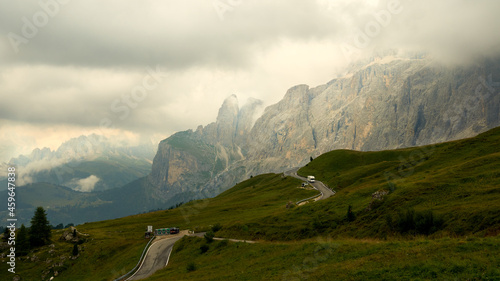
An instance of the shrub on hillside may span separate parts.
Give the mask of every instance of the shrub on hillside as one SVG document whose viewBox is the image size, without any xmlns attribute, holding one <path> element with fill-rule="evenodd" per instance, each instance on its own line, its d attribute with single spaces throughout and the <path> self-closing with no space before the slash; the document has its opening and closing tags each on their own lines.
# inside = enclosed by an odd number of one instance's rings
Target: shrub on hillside
<svg viewBox="0 0 500 281">
<path fill-rule="evenodd" d="M 191 272 L 196 270 L 197 268 L 195 263 L 191 262 L 187 264 L 186 268 L 187 272 Z"/>
<path fill-rule="evenodd" d="M 356 217 L 353 211 L 352 210 L 352 206 L 350 205 L 349 204 L 346 216 L 346 220 L 349 222 L 355 221 Z"/>
<path fill-rule="evenodd" d="M 76 243 L 73 247 L 72 254 L 74 256 L 78 256 L 79 252 L 77 244 Z"/>
<path fill-rule="evenodd" d="M 212 242 L 215 235 L 214 234 L 212 231 L 210 231 L 206 233 L 205 232 L 204 237 L 207 243 L 211 243 Z"/>
<path fill-rule="evenodd" d="M 220 223 L 216 223 L 216 224 L 212 226 L 212 232 L 215 233 L 218 231 L 222 229 L 222 227 Z"/>
<path fill-rule="evenodd" d="M 415 229 L 415 220 L 414 222 L 415 213 L 413 209 L 406 209 L 405 211 L 398 213 L 397 226 L 397 230 L 401 233 L 406 233 L 414 229 Z"/>
<path fill-rule="evenodd" d="M 209 245 L 208 244 L 204 244 L 201 246 L 200 247 L 201 254 L 202 254 L 206 253 L 209 249 Z"/>
<path fill-rule="evenodd" d="M 402 233 L 412 233 L 416 234 L 429 235 L 441 229 L 443 224 L 443 220 L 439 217 L 435 216 L 432 210 L 428 210 L 416 212 L 412 209 L 406 209 L 405 211 L 398 213 L 398 218 L 396 222 L 396 230 Z"/>
</svg>

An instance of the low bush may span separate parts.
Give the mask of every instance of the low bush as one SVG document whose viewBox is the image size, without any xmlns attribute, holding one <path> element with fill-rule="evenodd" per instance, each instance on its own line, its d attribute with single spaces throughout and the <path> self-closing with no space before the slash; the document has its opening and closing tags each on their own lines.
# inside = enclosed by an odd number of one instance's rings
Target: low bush
<svg viewBox="0 0 500 281">
<path fill-rule="evenodd" d="M 428 210 L 416 212 L 412 209 L 406 209 L 405 211 L 398 213 L 398 217 L 396 223 L 396 230 L 401 233 L 411 233 L 416 234 L 429 235 L 433 233 L 442 228 L 443 224 L 443 219 L 435 216 L 432 210 Z M 386 217 L 388 224 L 392 223 L 392 219 Z"/>
<path fill-rule="evenodd" d="M 213 233 L 215 233 L 220 230 L 222 229 L 222 227 L 220 223 L 216 223 L 216 224 L 211 227 L 213 228 L 211 228 Z"/>
<path fill-rule="evenodd" d="M 204 237 L 207 243 L 211 243 L 212 242 L 215 235 L 214 236 L 214 232 L 210 231 L 206 233 L 205 232 Z"/>
<path fill-rule="evenodd" d="M 192 272 L 196 270 L 197 268 L 196 264 L 192 262 L 191 262 L 187 264 L 186 269 L 187 272 Z"/>
<path fill-rule="evenodd" d="M 206 253 L 209 249 L 209 245 L 208 244 L 204 244 L 201 246 L 200 247 L 201 254 L 202 254 Z"/>
</svg>

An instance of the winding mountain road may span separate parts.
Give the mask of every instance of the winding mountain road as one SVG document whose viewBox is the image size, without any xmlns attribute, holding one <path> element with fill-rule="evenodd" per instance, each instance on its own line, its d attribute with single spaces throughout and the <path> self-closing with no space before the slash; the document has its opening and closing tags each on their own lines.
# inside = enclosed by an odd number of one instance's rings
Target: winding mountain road
<svg viewBox="0 0 500 281">
<path fill-rule="evenodd" d="M 164 268 L 167 264 L 174 244 L 184 236 L 187 232 L 185 233 L 180 233 L 175 235 L 163 236 L 158 240 L 151 244 L 141 265 L 137 271 L 130 277 L 125 280 L 139 280 L 144 279 L 150 276 L 158 270 Z"/>
<path fill-rule="evenodd" d="M 205 232 L 193 234 L 188 234 L 188 231 L 185 230 L 176 235 L 160 236 L 159 240 L 158 240 L 151 244 L 141 265 L 137 271 L 130 277 L 125 281 L 132 280 L 141 280 L 146 278 L 150 276 L 157 271 L 167 266 L 173 246 L 173 245 L 185 235 L 200 237 L 204 236 Z M 228 239 L 230 241 L 235 242 L 256 243 L 255 241 Z M 224 240 L 227 238 L 214 238 L 214 240 Z"/>
<path fill-rule="evenodd" d="M 323 200 L 332 196 L 336 193 L 332 190 L 327 187 L 321 182 L 316 180 L 314 183 L 308 183 L 317 189 L 322 195 L 316 200 Z M 285 176 L 291 176 L 301 180 L 304 181 L 308 182 L 307 178 L 302 177 L 297 174 L 297 171 L 301 168 L 299 167 L 300 168 L 295 168 L 291 170 L 283 172 Z"/>
<path fill-rule="evenodd" d="M 139 269 L 130 277 L 125 280 L 139 280 L 144 279 L 150 276 L 158 270 L 164 268 L 168 263 L 173 246 L 173 245 L 185 235 L 187 235 L 187 231 L 182 231 L 180 234 L 164 236 L 158 240 L 151 244 Z M 308 182 L 319 191 L 320 191 L 321 195 L 317 200 L 323 200 L 334 195 L 336 191 L 333 191 L 327 187 L 320 181 L 316 181 L 313 183 Z M 291 176 L 307 182 L 307 178 L 297 175 L 298 167 L 283 173 L 286 176 Z M 235 240 L 229 239 L 230 241 L 239 242 L 255 243 L 255 241 L 251 241 Z M 202 237 L 204 233 L 190 234 L 194 236 Z M 217 240 L 221 240 L 225 238 L 213 238 Z"/>
</svg>

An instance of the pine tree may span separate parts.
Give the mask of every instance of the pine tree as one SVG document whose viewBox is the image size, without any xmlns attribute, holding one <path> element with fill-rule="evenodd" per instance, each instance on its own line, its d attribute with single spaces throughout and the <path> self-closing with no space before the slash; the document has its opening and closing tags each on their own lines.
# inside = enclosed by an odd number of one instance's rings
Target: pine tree
<svg viewBox="0 0 500 281">
<path fill-rule="evenodd" d="M 34 216 L 31 220 L 31 226 L 29 230 L 29 239 L 31 247 L 36 247 L 45 245 L 49 243 L 51 236 L 51 229 L 49 221 L 47 219 L 45 211 L 42 207 L 38 207 L 35 212 Z"/>
<path fill-rule="evenodd" d="M 73 256 L 77 256 L 79 253 L 77 244 L 75 244 L 73 248 L 72 253 Z"/>
<path fill-rule="evenodd" d="M 16 238 L 16 247 L 17 253 L 19 256 L 23 256 L 28 254 L 30 249 L 30 243 L 28 235 L 28 231 L 24 225 L 25 224 L 22 224 Z"/>
<path fill-rule="evenodd" d="M 349 204 L 347 213 L 346 217 L 347 221 L 351 222 L 355 220 L 355 215 L 353 211 L 352 210 L 352 206 L 350 205 Z"/>
<path fill-rule="evenodd" d="M 3 242 L 7 242 L 8 240 L 8 238 L 10 234 L 10 230 L 7 228 L 4 229 L 3 238 L 1 238 L 5 241 Z"/>
</svg>

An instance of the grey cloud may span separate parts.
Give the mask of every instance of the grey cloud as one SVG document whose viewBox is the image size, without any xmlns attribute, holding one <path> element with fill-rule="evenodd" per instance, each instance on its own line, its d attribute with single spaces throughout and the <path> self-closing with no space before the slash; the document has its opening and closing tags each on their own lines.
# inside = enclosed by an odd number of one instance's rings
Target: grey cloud
<svg viewBox="0 0 500 281">
<path fill-rule="evenodd" d="M 313 1 L 244 1 L 227 14 L 225 22 L 220 20 L 212 5 L 214 1 L 146 1 L 127 3 L 120 1 L 80 1 L 74 0 L 60 8 L 59 12 L 26 44 L 20 44 L 18 55 L 13 55 L 13 49 L 3 59 L 11 63 L 27 63 L 116 67 L 116 66 L 129 67 L 157 64 L 161 64 L 171 69 L 178 69 L 203 64 L 226 66 L 241 66 L 246 64 L 252 49 L 256 45 L 266 45 L 282 37 L 308 38 L 314 36 L 325 36 L 333 26 L 335 19 L 324 14 Z M 0 16 L 2 23 L 0 29 L 4 35 L 13 32 L 22 36 L 23 17 L 30 19 L 39 7 L 33 2 L 31 7 L 20 9 L 27 3 L 9 2 L 9 9 L 0 9 Z"/>
<path fill-rule="evenodd" d="M 346 66 L 340 48 L 342 44 L 355 45 L 353 37 L 375 19 L 374 14 L 384 11 L 393 0 L 317 0 L 245 0 L 224 14 L 224 20 L 220 20 L 211 0 L 173 1 L 118 1 L 76 0 L 68 1 L 28 42 L 19 46 L 19 53 L 15 53 L 9 41 L 10 31 L 22 36 L 23 16 L 32 21 L 35 14 L 41 11 L 38 1 L 22 1 L 0 0 L 0 119 L 42 126 L 65 124 L 79 128 L 97 128 L 104 118 L 108 118 L 114 127 L 138 133 L 169 133 L 212 122 L 223 99 L 231 94 L 249 96 L 255 93 L 257 98 L 277 100 L 283 96 L 287 88 L 305 82 L 305 75 L 324 77 L 324 84 Z M 389 23 L 380 30 L 360 52 L 368 54 L 375 49 L 403 49 L 428 52 L 435 55 L 462 61 L 484 55 L 500 55 L 500 16 L 500 1 L 492 0 L 418 1 L 400 0 L 401 13 L 392 15 Z M 134 86 L 139 85 L 147 68 L 159 65 L 170 75 L 142 101 L 127 113 L 111 106 L 118 99 L 123 106 L 122 95 L 129 95 Z M 41 0 L 46 3 L 63 0 Z M 316 62 L 305 66 L 309 60 Z M 294 46 L 286 50 L 279 49 Z"/>
<path fill-rule="evenodd" d="M 224 22 L 219 19 L 213 5 L 217 1 L 144 1 L 136 2 L 114 1 L 83 1 L 73 0 L 60 8 L 27 44 L 20 44 L 20 53 L 14 56 L 12 48 L 7 48 L 1 58 L 8 63 L 23 63 L 69 65 L 97 67 L 138 67 L 160 64 L 170 69 L 181 69 L 203 65 L 241 68 L 251 63 L 254 50 L 273 45 L 282 38 L 297 40 L 325 39 L 340 43 L 349 42 L 355 28 L 364 29 L 367 23 L 373 20 L 373 13 L 386 9 L 387 5 L 395 0 L 380 1 L 376 7 L 366 5 L 366 1 L 344 1 L 322 0 L 336 5 L 320 5 L 315 1 L 292 0 L 266 1 L 243 1 L 224 14 Z M 373 47 L 388 48 L 423 48 L 441 53 L 451 50 L 461 55 L 480 53 L 498 53 L 500 38 L 496 29 L 500 22 L 496 12 L 500 10 L 500 2 L 492 0 L 422 1 L 399 0 L 399 4 L 404 10 L 400 15 L 393 15 L 390 25 L 386 27 L 373 39 Z M 14 33 L 22 35 L 23 17 L 33 21 L 32 16 L 42 9 L 36 2 L 23 2 L 2 0 L 0 8 L 0 30 L 2 34 Z M 4 38 L 4 45 L 10 45 L 8 38 Z"/>
<path fill-rule="evenodd" d="M 430 53 L 438 59 L 464 61 L 477 59 L 483 56 L 500 56 L 500 35 L 496 30 L 500 23 L 500 19 L 497 14 L 500 9 L 500 2 L 489 0 L 471 1 L 467 0 L 449 1 L 432 1 L 389 0 L 381 1 L 376 8 L 357 13 L 348 7 L 343 12 L 352 14 L 352 18 L 357 18 L 351 26 L 366 33 L 366 29 L 371 22 L 378 22 L 373 14 L 387 12 L 389 3 L 397 2 L 402 13 L 391 14 L 387 26 L 379 25 L 380 31 L 374 36 L 369 36 L 370 43 L 366 51 L 374 49 L 399 49 Z M 349 34 L 344 42 L 353 43 L 353 34 Z"/>
</svg>

